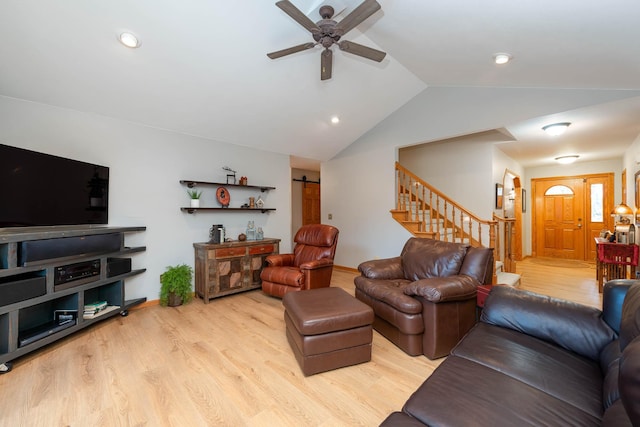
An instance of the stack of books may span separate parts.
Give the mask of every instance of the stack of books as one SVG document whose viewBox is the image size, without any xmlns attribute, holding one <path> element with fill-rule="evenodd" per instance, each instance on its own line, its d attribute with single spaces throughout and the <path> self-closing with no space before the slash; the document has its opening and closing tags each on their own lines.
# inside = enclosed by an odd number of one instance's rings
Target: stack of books
<svg viewBox="0 0 640 427">
<path fill-rule="evenodd" d="M 84 309 L 83 318 L 88 319 L 95 317 L 99 313 L 107 309 L 108 305 L 107 301 L 94 301 L 96 302 L 89 303 L 84 305 Z"/>
</svg>

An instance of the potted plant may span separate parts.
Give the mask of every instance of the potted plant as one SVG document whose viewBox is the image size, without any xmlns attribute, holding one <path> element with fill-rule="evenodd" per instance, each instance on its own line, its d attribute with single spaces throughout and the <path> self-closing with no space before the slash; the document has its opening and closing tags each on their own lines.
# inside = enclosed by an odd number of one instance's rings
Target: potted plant
<svg viewBox="0 0 640 427">
<path fill-rule="evenodd" d="M 165 272 L 160 277 L 161 286 L 160 297 L 160 304 L 164 306 L 177 306 L 190 301 L 192 297 L 192 287 L 193 271 L 192 267 L 185 264 L 167 267 Z"/>
<path fill-rule="evenodd" d="M 195 189 L 191 190 L 187 190 L 187 192 L 191 200 L 191 207 L 199 207 L 200 202 L 200 198 L 202 194 L 202 191 L 199 191 Z"/>
</svg>

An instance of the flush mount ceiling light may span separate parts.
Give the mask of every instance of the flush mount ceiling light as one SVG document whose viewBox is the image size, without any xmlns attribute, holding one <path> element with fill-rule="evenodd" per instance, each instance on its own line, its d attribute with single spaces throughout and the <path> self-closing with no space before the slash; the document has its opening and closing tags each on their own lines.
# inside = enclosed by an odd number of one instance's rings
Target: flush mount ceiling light
<svg viewBox="0 0 640 427">
<path fill-rule="evenodd" d="M 339 123 L 340 121 L 339 117 L 337 116 L 333 116 L 331 119 L 331 123 L 334 124 L 334 125 Z"/>
<path fill-rule="evenodd" d="M 141 44 L 138 39 L 135 35 L 129 32 L 124 32 L 120 34 L 119 33 L 118 39 L 121 43 L 127 47 L 132 48 L 138 48 Z"/>
<path fill-rule="evenodd" d="M 562 164 L 570 164 L 575 162 L 579 157 L 579 155 L 567 155 L 565 156 L 556 157 L 555 159 L 556 161 Z"/>
<path fill-rule="evenodd" d="M 546 132 L 546 133 L 552 136 L 558 136 L 563 134 L 571 124 L 570 122 L 562 122 L 560 123 L 556 123 L 547 125 L 541 128 Z"/>
<path fill-rule="evenodd" d="M 498 53 L 494 54 L 494 63 L 500 65 L 508 63 L 512 58 L 511 54 L 505 53 Z"/>
</svg>

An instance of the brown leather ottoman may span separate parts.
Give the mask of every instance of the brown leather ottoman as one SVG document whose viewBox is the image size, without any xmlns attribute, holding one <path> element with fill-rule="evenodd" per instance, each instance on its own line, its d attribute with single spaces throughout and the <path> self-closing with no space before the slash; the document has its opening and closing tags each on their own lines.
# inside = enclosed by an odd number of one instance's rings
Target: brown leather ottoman
<svg viewBox="0 0 640 427">
<path fill-rule="evenodd" d="M 354 298 L 341 288 L 329 287 L 284 294 L 283 300 L 287 339 L 305 376 L 365 362 L 371 361 L 372 325 L 374 315 L 373 310 L 367 305 Z"/>
</svg>

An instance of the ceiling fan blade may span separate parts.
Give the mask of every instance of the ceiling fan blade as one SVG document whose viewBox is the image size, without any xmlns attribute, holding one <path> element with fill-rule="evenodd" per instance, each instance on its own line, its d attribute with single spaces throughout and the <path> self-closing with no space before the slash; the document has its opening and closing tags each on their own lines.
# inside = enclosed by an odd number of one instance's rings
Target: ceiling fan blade
<svg viewBox="0 0 640 427">
<path fill-rule="evenodd" d="M 321 54 L 321 80 L 326 80 L 331 78 L 332 74 L 332 50 L 326 48 Z"/>
<path fill-rule="evenodd" d="M 342 41 L 338 43 L 340 49 L 346 52 L 360 56 L 377 62 L 381 62 L 385 57 L 386 53 L 354 42 L 346 41 Z"/>
<path fill-rule="evenodd" d="M 321 32 L 320 28 L 295 6 L 291 2 L 287 0 L 284 0 L 276 2 L 276 6 L 278 7 L 286 13 L 293 19 L 313 34 Z"/>
<path fill-rule="evenodd" d="M 315 47 L 315 43 L 309 43 L 306 43 L 281 50 L 273 52 L 267 54 L 268 57 L 272 59 L 276 59 L 287 55 L 295 53 Z"/>
<path fill-rule="evenodd" d="M 365 20 L 381 8 L 380 4 L 375 0 L 366 0 L 358 6 L 335 26 L 335 31 L 342 36 Z"/>
</svg>

